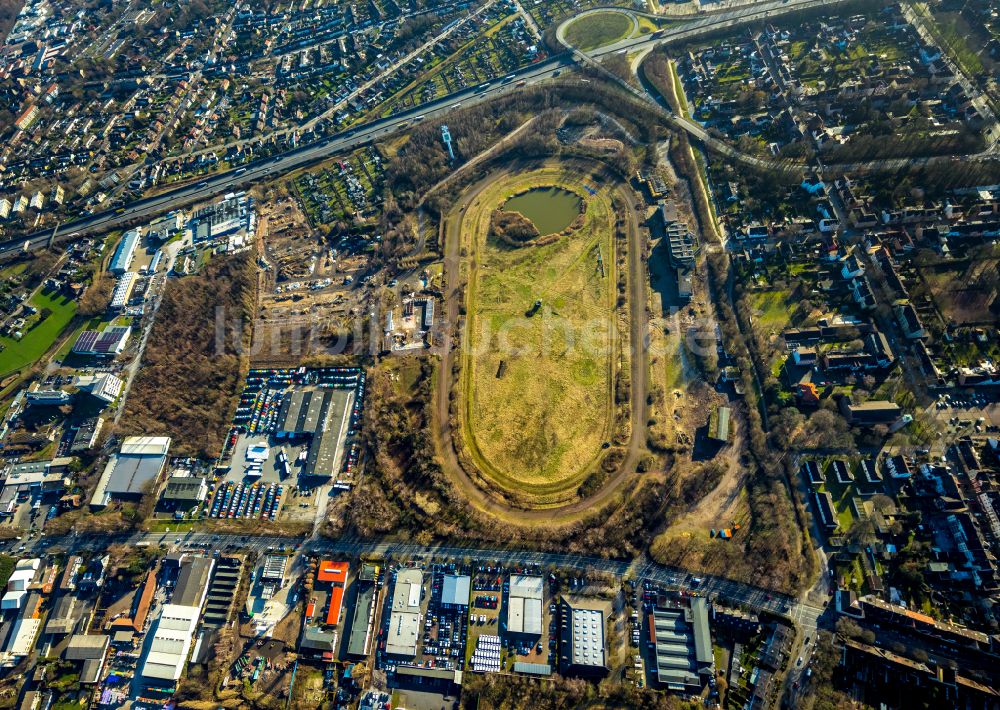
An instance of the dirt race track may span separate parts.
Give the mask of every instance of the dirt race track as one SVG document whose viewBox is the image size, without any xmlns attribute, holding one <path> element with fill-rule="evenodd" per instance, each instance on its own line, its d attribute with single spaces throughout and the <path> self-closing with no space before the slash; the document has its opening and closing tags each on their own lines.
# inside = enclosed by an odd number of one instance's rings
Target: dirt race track
<svg viewBox="0 0 1000 710">
<path fill-rule="evenodd" d="M 560 525 L 572 523 L 622 499 L 622 486 L 636 475 L 636 466 L 644 449 L 648 367 L 646 347 L 647 321 L 646 309 L 647 279 L 642 260 L 642 246 L 639 233 L 639 215 L 632 209 L 638 200 L 626 185 L 618 184 L 608 190 L 624 208 L 624 225 L 627 241 L 628 291 L 630 308 L 629 341 L 634 344 L 629 361 L 631 387 L 629 415 L 629 436 L 621 463 L 596 493 L 584 499 L 576 498 L 566 502 L 546 507 L 531 507 L 504 494 L 503 490 L 474 470 L 471 474 L 461 466 L 453 437 L 463 434 L 452 429 L 449 412 L 452 378 L 447 376 L 461 351 L 454 332 L 445 332 L 435 396 L 435 431 L 444 469 L 470 502 L 479 509 L 501 518 L 506 522 L 536 526 L 541 524 Z M 467 188 L 446 220 L 445 267 L 445 323 L 459 324 L 463 294 L 462 226 L 468 209 L 501 175 L 496 173 Z M 528 166 L 516 166 L 520 173 L 540 166 L 536 163 Z M 592 166 L 580 166 L 581 173 L 589 173 Z M 605 182 L 612 180 L 611 176 L 604 176 Z"/>
</svg>

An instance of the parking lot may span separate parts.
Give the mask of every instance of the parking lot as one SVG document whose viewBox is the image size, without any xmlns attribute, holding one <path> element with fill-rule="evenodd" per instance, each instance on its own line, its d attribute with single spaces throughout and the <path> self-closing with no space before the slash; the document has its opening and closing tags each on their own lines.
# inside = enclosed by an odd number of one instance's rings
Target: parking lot
<svg viewBox="0 0 1000 710">
<path fill-rule="evenodd" d="M 976 393 L 967 395 L 957 394 L 943 394 L 928 410 L 940 422 L 954 431 L 966 434 L 994 434 L 1000 431 L 1000 405 L 997 394 Z"/>
<path fill-rule="evenodd" d="M 209 517 L 224 519 L 241 519 L 239 518 L 273 520 L 277 519 L 285 494 L 285 487 L 277 483 L 265 483 L 258 481 L 251 483 L 237 483 L 224 481 L 219 483 L 214 493 L 209 509 Z"/>
<path fill-rule="evenodd" d="M 449 571 L 442 565 L 436 565 L 432 568 L 431 593 L 424 624 L 424 632 L 420 650 L 423 662 L 437 668 L 458 668 L 463 664 L 466 636 L 465 612 L 461 609 L 443 609 L 441 602 L 443 576 Z"/>
</svg>

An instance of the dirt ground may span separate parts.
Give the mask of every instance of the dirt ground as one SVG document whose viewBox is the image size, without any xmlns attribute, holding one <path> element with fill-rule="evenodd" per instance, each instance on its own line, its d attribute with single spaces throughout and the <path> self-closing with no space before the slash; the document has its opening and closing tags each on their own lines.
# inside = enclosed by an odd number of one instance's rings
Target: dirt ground
<svg viewBox="0 0 1000 710">
<path fill-rule="evenodd" d="M 692 349 L 702 342 L 700 335 L 714 332 L 713 310 L 704 277 L 704 258 L 698 261 L 690 302 L 677 309 L 670 309 L 664 297 L 668 292 L 657 284 L 668 277 L 662 260 L 650 258 L 649 265 L 652 283 L 653 313 L 659 315 L 651 325 L 652 343 L 662 348 L 651 364 L 654 381 L 663 388 L 663 397 L 654 404 L 655 427 L 651 427 L 651 437 L 666 445 L 684 447 L 675 464 L 682 469 L 682 476 L 696 475 L 700 461 L 694 461 L 696 432 L 706 426 L 709 414 L 715 407 L 728 405 L 737 408 L 739 403 L 728 403 L 727 397 L 705 382 L 697 368 Z M 687 547 L 701 548 L 703 540 L 713 544 L 731 544 L 709 538 L 709 530 L 747 522 L 749 515 L 744 492 L 746 471 L 739 461 L 746 448 L 745 424 L 741 416 L 732 416 L 731 440 L 706 461 L 724 465 L 724 471 L 717 486 L 674 521 L 662 538 L 693 543 Z M 687 183 L 678 180 L 668 156 L 668 144 L 663 142 L 660 152 L 660 171 L 671 191 L 670 197 L 678 217 L 693 227 L 697 224 L 691 210 L 691 198 Z M 655 241 L 651 249 L 658 254 Z"/>
<path fill-rule="evenodd" d="M 274 278 L 279 282 L 310 278 L 314 278 L 314 268 L 316 264 L 322 264 L 325 260 L 316 256 L 323 250 L 322 241 L 311 228 L 305 215 L 294 197 L 286 197 L 273 202 L 265 203 L 260 206 L 261 230 L 264 238 L 266 258 L 275 268 Z"/>
</svg>

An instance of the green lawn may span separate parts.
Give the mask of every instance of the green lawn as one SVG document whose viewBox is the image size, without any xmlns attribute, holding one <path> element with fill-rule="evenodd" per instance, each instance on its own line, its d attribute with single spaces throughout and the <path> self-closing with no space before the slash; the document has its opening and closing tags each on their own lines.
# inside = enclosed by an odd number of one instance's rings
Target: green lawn
<svg viewBox="0 0 1000 710">
<path fill-rule="evenodd" d="M 841 532 L 846 532 L 851 526 L 855 518 L 851 508 L 851 500 L 856 494 L 856 483 L 843 484 L 837 483 L 831 464 L 832 458 L 821 464 L 826 478 L 826 482 L 818 487 L 818 491 L 827 491 L 831 493 L 836 511 Z M 856 479 L 860 475 L 858 461 L 852 458 L 847 458 L 848 464 Z"/>
<path fill-rule="evenodd" d="M 0 376 L 5 376 L 29 366 L 36 362 L 52 345 L 70 322 L 77 311 L 77 303 L 60 296 L 40 292 L 30 299 L 30 304 L 39 309 L 49 309 L 50 314 L 29 331 L 18 341 L 8 337 L 0 337 L 0 344 L 4 348 L 0 354 Z"/>
<path fill-rule="evenodd" d="M 586 51 L 607 45 L 626 38 L 632 29 L 632 22 L 626 15 L 616 12 L 601 12 L 583 17 L 571 23 L 566 29 L 565 38 L 568 43 L 578 49 Z"/>
<path fill-rule="evenodd" d="M 475 264 L 468 290 L 471 346 L 464 383 L 468 395 L 464 429 L 480 468 L 505 487 L 534 495 L 553 495 L 578 486 L 600 452 L 611 426 L 612 382 L 611 374 L 618 345 L 614 322 L 614 217 L 606 189 L 586 199 L 586 214 L 581 226 L 570 234 L 536 245 L 513 249 L 488 235 L 492 210 L 512 196 L 535 186 L 567 188 L 594 180 L 588 176 L 555 166 L 499 180 L 478 196 L 477 209 L 468 213 L 462 228 L 470 234 L 469 264 Z M 598 254 L 603 254 L 610 271 L 603 276 L 596 267 Z"/>
<path fill-rule="evenodd" d="M 790 291 L 785 289 L 754 292 L 749 295 L 749 300 L 753 307 L 755 325 L 765 329 L 772 329 L 778 333 L 790 325 L 790 311 L 792 307 L 789 303 Z"/>
<path fill-rule="evenodd" d="M 5 588 L 9 579 L 15 568 L 16 560 L 12 557 L 5 555 L 0 555 L 0 586 Z"/>
</svg>

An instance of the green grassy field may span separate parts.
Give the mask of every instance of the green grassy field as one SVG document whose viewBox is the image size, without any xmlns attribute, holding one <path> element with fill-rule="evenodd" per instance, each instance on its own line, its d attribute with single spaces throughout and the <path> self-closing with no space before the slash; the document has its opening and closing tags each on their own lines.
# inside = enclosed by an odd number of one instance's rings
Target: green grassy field
<svg viewBox="0 0 1000 710">
<path fill-rule="evenodd" d="M 788 301 L 791 293 L 787 290 L 772 290 L 768 291 L 753 292 L 749 296 L 750 303 L 753 304 L 755 325 L 767 329 L 772 329 L 779 332 L 790 325 L 790 313 L 793 306 Z"/>
<path fill-rule="evenodd" d="M 611 427 L 612 361 L 618 347 L 613 318 L 614 301 L 613 216 L 605 191 L 589 197 L 578 187 L 586 178 L 550 168 L 500 180 L 482 193 L 465 218 L 463 231 L 471 241 L 468 264 L 475 264 L 469 284 L 469 350 L 464 371 L 466 399 L 465 433 L 481 469 L 508 489 L 535 494 L 550 494 L 577 486 L 596 460 Z M 491 212 L 509 196 L 528 187 L 555 185 L 577 192 L 587 203 L 586 219 L 580 229 L 547 245 L 511 248 L 487 237 Z M 607 266 L 602 277 L 597 260 L 599 250 Z M 537 299 L 542 301 L 541 309 L 527 317 Z"/>
<path fill-rule="evenodd" d="M 0 377 L 7 375 L 30 366 L 48 350 L 73 318 L 77 309 L 77 303 L 63 297 L 40 292 L 30 299 L 30 304 L 40 310 L 45 309 L 49 310 L 50 314 L 24 335 L 19 341 L 9 337 L 0 337 L 0 344 L 4 348 L 0 354 Z"/>
<path fill-rule="evenodd" d="M 626 16 L 617 12 L 601 12 L 583 17 L 573 22 L 566 28 L 565 39 L 574 47 L 585 51 L 608 45 L 626 38 L 630 33 L 633 26 L 631 20 Z"/>
</svg>

